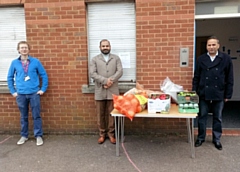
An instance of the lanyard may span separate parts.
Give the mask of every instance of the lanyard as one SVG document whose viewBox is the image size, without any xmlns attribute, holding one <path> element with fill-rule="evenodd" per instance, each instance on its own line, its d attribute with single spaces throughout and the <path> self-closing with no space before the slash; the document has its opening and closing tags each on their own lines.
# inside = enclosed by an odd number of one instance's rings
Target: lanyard
<svg viewBox="0 0 240 172">
<path fill-rule="evenodd" d="M 27 76 L 29 64 L 29 61 L 25 62 L 27 63 L 22 62 L 22 66 L 24 70 L 25 76 Z"/>
</svg>

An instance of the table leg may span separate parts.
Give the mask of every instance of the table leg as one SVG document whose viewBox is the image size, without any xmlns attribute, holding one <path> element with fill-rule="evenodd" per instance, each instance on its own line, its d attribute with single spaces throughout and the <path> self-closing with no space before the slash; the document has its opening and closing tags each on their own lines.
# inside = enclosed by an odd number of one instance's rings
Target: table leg
<svg viewBox="0 0 240 172">
<path fill-rule="evenodd" d="M 192 122 L 191 124 L 192 128 L 191 126 L 192 138 L 192 158 L 195 158 L 195 152 L 194 139 L 194 120 L 192 117 Z"/>
<path fill-rule="evenodd" d="M 121 117 L 115 117 L 117 116 L 114 117 L 115 123 L 115 131 L 116 145 L 116 156 L 119 156 L 119 142 L 120 136 L 119 138 L 120 127 L 120 123 Z"/>
<path fill-rule="evenodd" d="M 188 123 L 188 118 L 186 118 L 187 131 L 188 139 L 188 143 L 190 143 L 190 133 L 189 135 L 190 125 Z"/>
<path fill-rule="evenodd" d="M 124 127 L 125 117 L 121 117 L 121 142 L 123 143 L 125 138 L 124 137 Z"/>
<path fill-rule="evenodd" d="M 187 118 L 187 124 L 188 128 L 187 126 L 188 130 L 188 138 L 191 148 L 191 154 L 192 158 L 195 158 L 195 154 L 194 143 L 194 137 L 193 122 L 193 117 L 192 120 L 192 124 L 190 124 L 190 120 L 191 119 Z"/>
</svg>

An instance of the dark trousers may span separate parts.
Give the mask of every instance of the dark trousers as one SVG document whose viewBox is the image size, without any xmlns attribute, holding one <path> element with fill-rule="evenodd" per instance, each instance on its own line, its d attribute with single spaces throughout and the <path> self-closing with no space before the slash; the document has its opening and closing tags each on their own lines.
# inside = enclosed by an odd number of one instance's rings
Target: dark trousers
<svg viewBox="0 0 240 172">
<path fill-rule="evenodd" d="M 220 141 L 220 140 L 222 133 L 222 113 L 224 105 L 224 101 L 208 101 L 200 99 L 199 104 L 198 123 L 198 137 L 197 139 L 202 141 L 205 140 L 206 134 L 206 130 L 208 114 L 210 111 L 213 115 L 212 130 L 212 141 L 215 142 Z"/>
<path fill-rule="evenodd" d="M 115 128 L 114 121 L 114 117 L 112 117 L 110 113 L 114 109 L 113 106 L 113 101 L 111 100 L 98 100 L 96 101 L 97 117 L 97 122 L 99 131 L 99 135 L 105 137 L 106 135 L 110 136 L 114 136 Z"/>
</svg>

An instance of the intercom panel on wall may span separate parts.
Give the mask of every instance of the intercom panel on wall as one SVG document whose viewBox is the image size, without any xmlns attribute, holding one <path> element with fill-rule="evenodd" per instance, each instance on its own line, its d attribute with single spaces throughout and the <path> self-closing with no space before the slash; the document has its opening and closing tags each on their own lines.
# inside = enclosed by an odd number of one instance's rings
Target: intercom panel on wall
<svg viewBox="0 0 240 172">
<path fill-rule="evenodd" d="M 187 67 L 189 64 L 189 48 L 180 48 L 180 67 Z"/>
</svg>

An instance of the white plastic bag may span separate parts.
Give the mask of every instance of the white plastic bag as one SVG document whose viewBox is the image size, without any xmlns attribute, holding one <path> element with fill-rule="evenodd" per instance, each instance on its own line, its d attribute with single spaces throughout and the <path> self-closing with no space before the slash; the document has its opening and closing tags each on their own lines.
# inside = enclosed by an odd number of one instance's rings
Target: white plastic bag
<svg viewBox="0 0 240 172">
<path fill-rule="evenodd" d="M 166 78 L 161 84 L 160 82 L 160 87 L 161 91 L 162 91 L 167 94 L 171 95 L 172 99 L 176 102 L 177 102 L 177 92 L 182 91 L 183 91 L 183 86 L 175 84 L 168 78 L 170 77 L 166 77 Z"/>
</svg>

